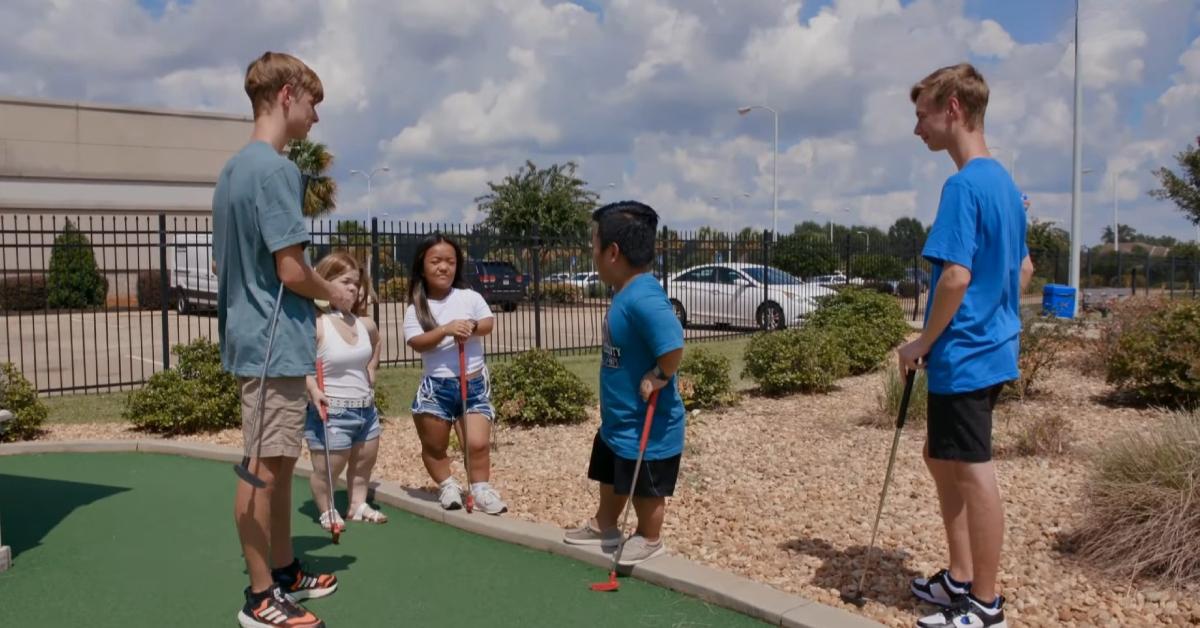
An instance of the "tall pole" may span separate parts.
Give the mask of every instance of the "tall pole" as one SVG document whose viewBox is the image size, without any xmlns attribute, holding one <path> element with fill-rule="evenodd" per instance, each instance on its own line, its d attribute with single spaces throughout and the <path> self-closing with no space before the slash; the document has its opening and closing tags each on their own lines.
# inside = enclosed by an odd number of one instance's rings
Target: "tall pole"
<svg viewBox="0 0 1200 628">
<path fill-rule="evenodd" d="M 1119 253 L 1119 229 L 1118 208 L 1117 185 L 1117 172 L 1114 170 L 1112 178 L 1113 196 L 1113 213 L 1114 223 L 1113 227 L 1114 239 L 1114 251 Z"/>
<path fill-rule="evenodd" d="M 381 166 L 368 173 L 360 170 L 351 170 L 350 175 L 361 175 L 367 180 L 367 196 L 370 197 L 371 189 L 371 180 L 378 172 L 389 172 L 390 168 L 387 166 Z M 368 200 L 367 209 L 367 224 L 369 225 L 371 221 L 371 209 Z"/>
<path fill-rule="evenodd" d="M 737 110 L 740 115 L 745 115 L 754 109 L 762 109 L 771 112 L 774 117 L 774 141 L 773 164 L 773 202 L 772 225 L 772 241 L 777 241 L 778 223 L 778 198 L 777 175 L 778 149 L 779 127 L 779 116 L 777 110 L 765 105 L 748 106 L 741 107 Z"/>
<path fill-rule="evenodd" d="M 1082 139 L 1081 126 L 1082 93 L 1080 53 L 1081 48 L 1079 14 L 1080 0 L 1076 0 L 1075 7 L 1074 106 L 1072 196 L 1069 265 L 1069 285 L 1076 289 L 1075 302 L 1077 311 L 1080 297 L 1079 293 L 1080 281 L 1080 265 L 1079 252 L 1080 248 L 1082 179 L 1081 166 Z"/>
</svg>

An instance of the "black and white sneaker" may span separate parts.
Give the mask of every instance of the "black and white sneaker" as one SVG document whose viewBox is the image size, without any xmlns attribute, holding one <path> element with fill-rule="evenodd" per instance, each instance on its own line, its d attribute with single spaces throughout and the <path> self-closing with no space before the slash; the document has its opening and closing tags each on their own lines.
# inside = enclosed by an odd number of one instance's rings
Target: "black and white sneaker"
<svg viewBox="0 0 1200 628">
<path fill-rule="evenodd" d="M 1004 598 L 999 596 L 989 605 L 982 603 L 971 595 L 965 595 L 958 598 L 953 606 L 917 620 L 918 628 L 1007 628 L 1003 610 Z"/>
<path fill-rule="evenodd" d="M 910 589 L 916 597 L 926 602 L 945 608 L 950 608 L 958 598 L 965 596 L 970 592 L 971 583 L 955 583 L 950 576 L 948 570 L 944 569 L 926 578 L 914 578 L 910 584 Z"/>
</svg>

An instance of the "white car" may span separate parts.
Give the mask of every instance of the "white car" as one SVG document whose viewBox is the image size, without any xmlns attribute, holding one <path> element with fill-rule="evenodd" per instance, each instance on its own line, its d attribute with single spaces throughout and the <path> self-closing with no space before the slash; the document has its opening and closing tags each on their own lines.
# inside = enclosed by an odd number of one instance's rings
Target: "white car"
<svg viewBox="0 0 1200 628">
<path fill-rule="evenodd" d="M 217 307 L 217 276 L 213 273 L 212 240 L 211 233 L 189 233 L 174 236 L 171 246 L 172 252 L 168 259 L 170 270 L 169 276 L 177 310 L 181 314 L 189 314 L 199 310 L 215 311 Z"/>
<path fill-rule="evenodd" d="M 669 277 L 667 290 L 670 301 L 681 324 L 722 325 L 768 329 L 780 329 L 798 324 L 819 306 L 819 298 L 837 293 L 833 290 L 813 283 L 807 283 L 779 269 L 750 263 L 726 263 L 694 266 Z"/>
<path fill-rule="evenodd" d="M 575 273 L 568 283 L 585 290 L 594 284 L 600 281 L 599 272 L 583 272 Z"/>
<path fill-rule="evenodd" d="M 840 272 L 836 272 L 832 274 L 812 277 L 808 281 L 824 286 L 837 285 L 864 285 L 864 280 L 858 277 L 848 278 Z"/>
</svg>

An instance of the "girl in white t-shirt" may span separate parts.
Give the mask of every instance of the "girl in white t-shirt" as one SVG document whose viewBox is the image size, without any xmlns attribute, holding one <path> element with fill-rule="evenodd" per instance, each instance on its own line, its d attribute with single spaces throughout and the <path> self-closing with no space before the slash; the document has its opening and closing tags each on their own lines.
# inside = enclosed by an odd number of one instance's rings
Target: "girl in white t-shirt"
<svg viewBox="0 0 1200 628">
<path fill-rule="evenodd" d="M 488 444 L 495 413 L 491 400 L 482 339 L 493 330 L 494 316 L 482 296 L 468 288 L 464 276 L 466 262 L 462 247 L 442 234 L 434 234 L 425 238 L 418 247 L 411 266 L 410 303 L 405 313 L 404 330 L 406 343 L 421 355 L 425 373 L 411 407 L 416 429 L 422 444 L 422 460 L 431 477 L 439 486 L 439 500 L 444 509 L 453 510 L 463 508 L 463 488 L 452 475 L 447 451 L 451 426 L 455 427 L 460 443 L 464 442 L 462 428 L 456 424 L 463 411 L 460 382 L 464 375 L 468 381 L 466 412 L 470 468 L 467 476 L 475 507 L 489 514 L 501 514 L 508 508 L 490 483 L 490 453 Z M 458 345 L 465 343 L 466 373 L 460 373 Z"/>
</svg>

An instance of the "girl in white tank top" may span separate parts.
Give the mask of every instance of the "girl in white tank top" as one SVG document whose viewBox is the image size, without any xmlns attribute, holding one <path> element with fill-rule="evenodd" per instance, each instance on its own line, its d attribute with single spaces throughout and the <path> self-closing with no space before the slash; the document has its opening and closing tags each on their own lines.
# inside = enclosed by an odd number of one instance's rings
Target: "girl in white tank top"
<svg viewBox="0 0 1200 628">
<path fill-rule="evenodd" d="M 318 388 L 315 377 L 308 377 L 309 405 L 305 434 L 308 442 L 314 471 L 310 476 L 313 498 L 321 514 L 319 522 L 327 531 L 335 521 L 344 528 L 344 519 L 328 501 L 329 491 L 326 464 L 335 480 L 345 470 L 349 497 L 348 520 L 384 524 L 388 517 L 366 504 L 367 491 L 372 470 L 377 460 L 381 427 L 374 399 L 374 385 L 379 359 L 380 335 L 374 321 L 366 317 L 371 293 L 370 283 L 364 268 L 345 251 L 336 251 L 322 259 L 314 270 L 328 281 L 348 286 L 353 299 L 343 303 L 320 304 L 316 324 L 317 360 L 322 363 L 324 375 L 324 392 Z M 326 405 L 329 439 L 327 444 L 317 404 Z"/>
</svg>

